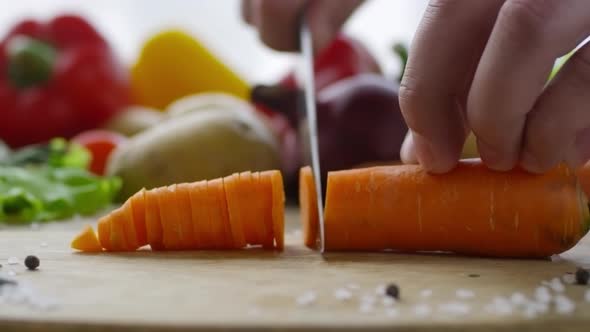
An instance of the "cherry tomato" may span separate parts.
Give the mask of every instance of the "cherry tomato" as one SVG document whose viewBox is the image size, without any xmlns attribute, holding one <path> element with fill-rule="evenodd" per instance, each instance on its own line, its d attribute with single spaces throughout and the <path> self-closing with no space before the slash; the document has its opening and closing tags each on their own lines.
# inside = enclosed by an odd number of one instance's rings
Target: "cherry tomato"
<svg viewBox="0 0 590 332">
<path fill-rule="evenodd" d="M 80 144 L 90 151 L 92 158 L 89 168 L 90 171 L 98 175 L 104 175 L 107 161 L 112 151 L 118 146 L 126 142 L 128 138 L 118 133 L 106 130 L 98 130 L 91 130 L 80 133 L 71 140 L 74 143 Z"/>
</svg>

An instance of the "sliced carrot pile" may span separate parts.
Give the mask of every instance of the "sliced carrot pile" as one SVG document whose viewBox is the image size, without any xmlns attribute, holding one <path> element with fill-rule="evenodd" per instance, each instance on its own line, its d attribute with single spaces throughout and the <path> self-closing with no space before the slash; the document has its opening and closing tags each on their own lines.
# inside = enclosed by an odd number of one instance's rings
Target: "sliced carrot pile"
<svg viewBox="0 0 590 332">
<path fill-rule="evenodd" d="M 75 249 L 87 252 L 102 252 L 102 247 L 98 239 L 96 234 L 90 224 L 83 229 L 81 233 L 76 236 L 71 243 L 71 247 Z"/>
<path fill-rule="evenodd" d="M 88 238 L 94 234 L 91 228 L 78 236 L 72 244 L 72 248 L 84 251 L 96 250 L 115 251 L 134 251 L 148 244 L 152 250 L 238 249 L 253 246 L 260 246 L 266 249 L 283 249 L 284 215 L 284 194 L 282 177 L 279 171 L 247 172 L 237 173 L 221 178 L 191 183 L 185 183 L 139 191 L 121 206 L 99 220 L 98 225 L 98 237 L 93 246 L 86 245 Z"/>
<path fill-rule="evenodd" d="M 328 176 L 325 210 L 325 250 L 349 250 L 356 251 L 389 249 L 408 252 L 441 251 L 480 256 L 538 258 L 558 254 L 572 248 L 588 231 L 589 213 L 586 199 L 579 186 L 574 172 L 561 165 L 542 175 L 536 175 L 517 169 L 507 172 L 490 171 L 480 160 L 462 160 L 454 170 L 445 174 L 431 175 L 418 165 L 385 166 L 330 172 Z M 304 185 L 301 195 L 304 229 L 308 230 L 307 241 L 313 236 L 317 218 L 313 216 L 314 206 L 310 205 L 313 180 L 309 170 L 302 170 L 300 180 Z"/>
</svg>

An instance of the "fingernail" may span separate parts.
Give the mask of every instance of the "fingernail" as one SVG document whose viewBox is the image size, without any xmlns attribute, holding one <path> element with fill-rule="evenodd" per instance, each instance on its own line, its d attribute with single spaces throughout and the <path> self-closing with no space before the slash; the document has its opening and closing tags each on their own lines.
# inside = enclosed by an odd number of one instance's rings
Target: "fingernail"
<svg viewBox="0 0 590 332">
<path fill-rule="evenodd" d="M 414 154 L 417 161 L 427 169 L 428 169 L 435 163 L 435 159 L 430 143 L 425 139 L 419 135 L 412 133 L 412 142 Z"/>
<path fill-rule="evenodd" d="M 542 165 L 539 161 L 536 156 L 527 150 L 526 150 L 524 151 L 523 151 L 520 163 L 521 167 L 525 170 L 532 173 L 543 173 L 546 169 L 542 167 Z"/>
<path fill-rule="evenodd" d="M 577 155 L 574 161 L 574 165 L 570 166 L 576 167 L 580 165 L 584 164 L 590 160 L 590 128 L 586 128 L 577 134 L 575 142 L 575 147 Z"/>
<path fill-rule="evenodd" d="M 415 149 L 413 145 L 412 135 L 411 131 L 408 131 L 405 137 L 400 150 L 400 157 L 402 162 L 406 164 L 414 164 L 418 163 L 415 153 Z"/>
<path fill-rule="evenodd" d="M 488 168 L 499 171 L 506 171 L 510 170 L 514 167 L 516 162 L 516 158 L 512 158 L 504 151 L 500 151 L 496 148 L 484 142 L 478 138 L 477 141 L 477 146 L 482 160 Z"/>
</svg>

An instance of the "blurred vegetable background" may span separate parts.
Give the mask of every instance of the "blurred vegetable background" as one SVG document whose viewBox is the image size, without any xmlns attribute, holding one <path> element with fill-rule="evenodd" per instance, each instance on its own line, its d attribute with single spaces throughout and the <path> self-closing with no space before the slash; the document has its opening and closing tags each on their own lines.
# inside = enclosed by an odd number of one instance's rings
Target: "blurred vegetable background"
<svg viewBox="0 0 590 332">
<path fill-rule="evenodd" d="M 98 2 L 70 0 L 25 0 L 3 4 L 0 16 L 0 138 L 4 143 L 0 148 L 0 220 L 44 220 L 92 212 L 116 199 L 121 200 L 142 188 L 221 177 L 234 172 L 279 169 L 283 172 L 288 196 L 295 197 L 298 169 L 309 162 L 303 114 L 299 111 L 301 100 L 297 55 L 276 52 L 264 46 L 258 39 L 256 32 L 241 20 L 239 0 L 210 1 L 156 0 L 105 0 Z M 315 66 L 321 157 L 324 172 L 367 165 L 399 162 L 399 149 L 407 129 L 400 112 L 397 93 L 410 42 L 428 1 L 373 0 L 367 2 L 349 21 L 334 41 L 316 55 Z M 51 160 L 56 142 L 88 158 L 75 165 L 52 165 Z M 55 185 L 59 190 L 59 212 L 54 211 L 55 198 L 43 190 Z M 471 136 L 465 146 L 463 157 L 478 156 Z M 32 152 L 40 166 L 13 161 Z M 79 195 L 80 189 L 70 187 L 82 183 L 99 189 Z M 92 198 L 97 205 L 90 207 L 79 203 Z M 68 161 L 69 152 L 60 157 Z"/>
</svg>

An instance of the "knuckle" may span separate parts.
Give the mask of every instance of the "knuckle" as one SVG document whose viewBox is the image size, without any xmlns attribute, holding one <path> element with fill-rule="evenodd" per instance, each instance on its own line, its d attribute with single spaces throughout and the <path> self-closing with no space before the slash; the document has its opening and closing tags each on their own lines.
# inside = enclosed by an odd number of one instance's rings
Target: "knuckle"
<svg viewBox="0 0 590 332">
<path fill-rule="evenodd" d="M 543 38 L 546 34 L 546 27 L 551 20 L 555 11 L 555 4 L 560 1 L 536 0 L 508 0 L 502 7 L 500 11 L 498 21 L 503 23 L 504 28 L 508 29 L 509 34 L 521 41 L 532 40 L 534 41 Z"/>
</svg>

